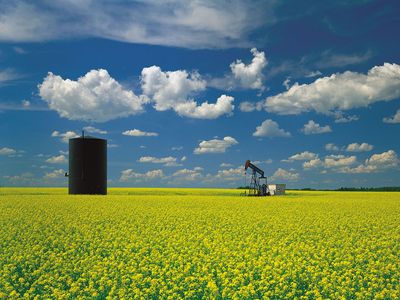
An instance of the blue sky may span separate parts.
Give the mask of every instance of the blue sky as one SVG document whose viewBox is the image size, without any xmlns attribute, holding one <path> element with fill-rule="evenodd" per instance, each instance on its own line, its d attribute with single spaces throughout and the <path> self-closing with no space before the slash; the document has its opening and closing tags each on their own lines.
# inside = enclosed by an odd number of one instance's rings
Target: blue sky
<svg viewBox="0 0 400 300">
<path fill-rule="evenodd" d="M 395 1 L 335 1 L 329 4 L 318 1 L 217 1 L 167 1 L 34 1 L 0 1 L 0 186 L 65 186 L 68 180 L 62 176 L 68 169 L 68 138 L 76 136 L 85 128 L 86 133 L 108 139 L 108 177 L 110 186 L 235 187 L 246 183 L 243 166 L 248 158 L 264 170 L 270 182 L 285 183 L 290 187 L 335 188 L 342 186 L 400 186 L 400 142 L 400 61 L 399 57 L 400 5 Z"/>
</svg>

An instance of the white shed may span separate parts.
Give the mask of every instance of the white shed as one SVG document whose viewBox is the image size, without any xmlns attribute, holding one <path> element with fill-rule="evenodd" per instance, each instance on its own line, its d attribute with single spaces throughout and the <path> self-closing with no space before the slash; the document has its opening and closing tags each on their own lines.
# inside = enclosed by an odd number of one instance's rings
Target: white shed
<svg viewBox="0 0 400 300">
<path fill-rule="evenodd" d="M 270 195 L 283 195 L 285 194 L 286 184 L 268 184 L 268 188 Z"/>
</svg>

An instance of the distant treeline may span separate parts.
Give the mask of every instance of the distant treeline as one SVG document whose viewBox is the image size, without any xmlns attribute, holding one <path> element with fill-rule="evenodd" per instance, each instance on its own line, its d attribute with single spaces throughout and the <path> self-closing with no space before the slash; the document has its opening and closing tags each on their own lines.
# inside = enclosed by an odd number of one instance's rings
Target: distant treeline
<svg viewBox="0 0 400 300">
<path fill-rule="evenodd" d="M 398 187 L 362 187 L 358 188 L 352 187 L 342 187 L 336 190 L 341 191 L 400 191 L 400 186 L 396 186 Z"/>
<path fill-rule="evenodd" d="M 367 192 L 376 191 L 384 191 L 399 192 L 400 190 L 400 186 L 396 186 L 398 187 L 339 187 L 341 188 L 331 190 L 327 189 L 318 189 L 308 188 L 294 189 L 290 189 L 293 190 L 312 191 L 363 191 Z M 241 186 L 236 189 L 249 189 L 249 187 L 247 186 Z"/>
</svg>

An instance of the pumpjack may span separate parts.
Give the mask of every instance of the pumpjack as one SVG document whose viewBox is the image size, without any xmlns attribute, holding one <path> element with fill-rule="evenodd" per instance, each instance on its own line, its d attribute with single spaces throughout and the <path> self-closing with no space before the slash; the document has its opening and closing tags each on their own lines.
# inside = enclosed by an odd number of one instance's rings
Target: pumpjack
<svg viewBox="0 0 400 300">
<path fill-rule="evenodd" d="M 245 163 L 245 169 L 246 173 L 248 168 L 252 170 L 251 175 L 251 179 L 249 187 L 248 196 L 266 196 L 270 194 L 268 190 L 267 181 L 267 177 L 264 176 L 264 171 L 259 168 L 250 162 L 248 159 Z"/>
</svg>

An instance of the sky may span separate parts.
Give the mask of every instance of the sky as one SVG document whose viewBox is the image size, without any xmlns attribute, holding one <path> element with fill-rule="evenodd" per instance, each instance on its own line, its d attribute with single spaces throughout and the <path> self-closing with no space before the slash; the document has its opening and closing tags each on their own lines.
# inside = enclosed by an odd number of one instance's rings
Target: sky
<svg viewBox="0 0 400 300">
<path fill-rule="evenodd" d="M 400 41 L 400 3 L 396 1 L 174 1 L 18 1 L 0 1 L 0 186 L 66 186 L 68 167 L 68 139 L 79 136 L 84 129 L 85 134 L 108 139 L 108 186 L 191 187 L 238 187 L 249 183 L 250 175 L 244 173 L 244 162 L 249 159 L 266 173 L 269 183 L 286 183 L 288 188 L 319 188 L 400 186 Z"/>
</svg>

